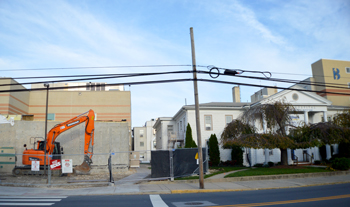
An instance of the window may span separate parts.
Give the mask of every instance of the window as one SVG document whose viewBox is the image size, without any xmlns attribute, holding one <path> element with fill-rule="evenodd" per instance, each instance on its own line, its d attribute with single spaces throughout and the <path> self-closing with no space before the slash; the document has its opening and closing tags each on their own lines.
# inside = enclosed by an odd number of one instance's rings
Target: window
<svg viewBox="0 0 350 207">
<path fill-rule="evenodd" d="M 350 88 L 350 83 L 348 83 L 348 88 Z"/>
<path fill-rule="evenodd" d="M 100 91 L 100 83 L 96 83 L 96 91 Z"/>
<path fill-rule="evenodd" d="M 91 83 L 91 91 L 95 91 L 95 83 Z"/>
<path fill-rule="evenodd" d="M 140 137 L 143 137 L 144 133 L 144 130 L 140 130 L 139 133 L 140 133 Z"/>
<path fill-rule="evenodd" d="M 269 154 L 270 156 L 273 155 L 273 150 L 269 150 Z M 263 150 L 263 154 L 265 157 L 265 150 Z"/>
<path fill-rule="evenodd" d="M 86 90 L 89 91 L 90 91 L 90 83 L 86 83 Z"/>
<path fill-rule="evenodd" d="M 346 68 L 346 73 L 350 73 L 350 67 L 346 67 L 345 70 Z"/>
<path fill-rule="evenodd" d="M 233 116 L 231 115 L 226 115 L 225 118 L 226 127 L 229 123 L 231 123 L 233 119 Z"/>
<path fill-rule="evenodd" d="M 48 113 L 47 116 L 47 120 L 55 120 L 55 114 L 53 113 Z"/>
<path fill-rule="evenodd" d="M 140 147 L 144 147 L 144 142 L 140 142 Z"/>
<path fill-rule="evenodd" d="M 182 131 L 182 121 L 180 121 L 180 131 Z"/>
<path fill-rule="evenodd" d="M 209 131 L 212 130 L 212 116 L 210 115 L 206 115 L 204 116 L 205 120 L 205 130 Z"/>
</svg>

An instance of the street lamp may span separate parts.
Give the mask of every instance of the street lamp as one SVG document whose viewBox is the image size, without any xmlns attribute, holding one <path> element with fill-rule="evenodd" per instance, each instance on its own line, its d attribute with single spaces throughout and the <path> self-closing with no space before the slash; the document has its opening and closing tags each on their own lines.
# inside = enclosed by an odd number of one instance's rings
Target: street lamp
<svg viewBox="0 0 350 207">
<path fill-rule="evenodd" d="M 47 134 L 47 123 L 48 109 L 48 105 L 49 89 L 49 84 L 44 84 L 44 86 L 45 86 L 47 90 L 46 95 L 46 106 L 45 123 L 45 130 L 44 135 L 45 133 L 44 149 L 44 174 L 46 174 L 46 154 L 47 150 L 46 150 Z M 50 180 L 48 179 L 49 184 L 50 184 Z M 50 172 L 50 167 L 48 169 Z"/>
</svg>

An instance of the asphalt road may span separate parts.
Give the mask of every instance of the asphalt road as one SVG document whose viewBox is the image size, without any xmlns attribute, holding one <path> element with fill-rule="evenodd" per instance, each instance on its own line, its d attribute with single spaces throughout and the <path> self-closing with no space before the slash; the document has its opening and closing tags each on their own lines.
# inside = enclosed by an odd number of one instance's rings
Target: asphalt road
<svg viewBox="0 0 350 207">
<path fill-rule="evenodd" d="M 231 192 L 209 193 L 185 194 L 142 195 L 114 195 L 90 196 L 47 197 L 37 198 L 12 197 L 0 196 L 0 206 L 14 206 L 18 205 L 27 206 L 58 206 L 71 207 L 82 206 L 87 207 L 92 206 L 96 207 L 109 206 L 127 206 L 156 207 L 182 207 L 205 206 L 243 206 L 271 206 L 281 206 L 285 207 L 294 206 L 318 206 L 316 207 L 331 206 L 350 206 L 350 184 L 341 184 L 337 185 L 329 185 L 310 187 L 280 189 L 249 191 Z"/>
</svg>

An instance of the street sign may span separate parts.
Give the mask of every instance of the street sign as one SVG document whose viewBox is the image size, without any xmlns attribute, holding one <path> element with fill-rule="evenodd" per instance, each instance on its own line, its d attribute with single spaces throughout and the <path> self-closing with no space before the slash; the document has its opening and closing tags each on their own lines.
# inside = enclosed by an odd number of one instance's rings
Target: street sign
<svg viewBox="0 0 350 207">
<path fill-rule="evenodd" d="M 50 160 L 50 169 L 53 170 L 60 170 L 61 168 L 61 160 L 59 159 L 53 159 L 55 160 Z"/>
</svg>

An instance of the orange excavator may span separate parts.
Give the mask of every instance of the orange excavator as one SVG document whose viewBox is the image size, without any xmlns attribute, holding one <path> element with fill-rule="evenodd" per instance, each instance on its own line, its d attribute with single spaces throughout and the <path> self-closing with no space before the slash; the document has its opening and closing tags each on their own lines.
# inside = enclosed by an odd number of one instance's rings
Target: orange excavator
<svg viewBox="0 0 350 207">
<path fill-rule="evenodd" d="M 36 149 L 29 149 L 26 148 L 23 153 L 22 160 L 23 166 L 16 166 L 13 170 L 13 175 L 30 174 L 34 174 L 31 171 L 31 167 L 32 161 L 40 161 L 40 168 L 44 170 L 44 163 L 45 165 L 44 156 L 46 150 L 46 165 L 49 161 L 48 157 L 52 157 L 52 159 L 61 159 L 61 154 L 63 154 L 63 148 L 60 147 L 60 143 L 55 141 L 60 134 L 82 123 L 86 122 L 85 129 L 84 157 L 84 160 L 82 164 L 75 167 L 74 170 L 76 172 L 83 173 L 89 172 L 91 168 L 92 158 L 93 153 L 92 148 L 94 144 L 94 119 L 95 115 L 93 110 L 90 110 L 71 119 L 65 122 L 56 125 L 48 132 L 46 141 L 38 141 L 33 145 L 37 144 Z M 23 146 L 26 147 L 26 145 Z"/>
</svg>

